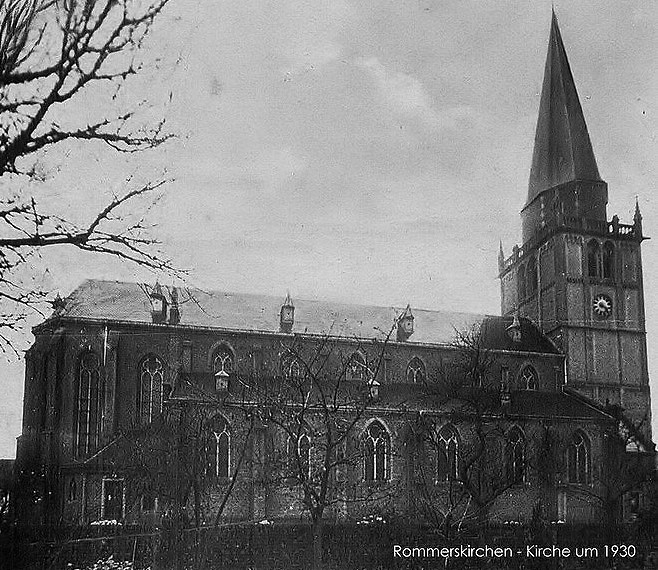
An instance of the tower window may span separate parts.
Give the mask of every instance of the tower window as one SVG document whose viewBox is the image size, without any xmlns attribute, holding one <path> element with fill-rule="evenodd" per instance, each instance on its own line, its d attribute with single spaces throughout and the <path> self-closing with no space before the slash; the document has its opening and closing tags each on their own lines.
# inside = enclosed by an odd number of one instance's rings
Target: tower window
<svg viewBox="0 0 658 570">
<path fill-rule="evenodd" d="M 518 294 L 519 300 L 525 299 L 526 295 L 526 270 L 525 265 L 521 265 L 518 270 Z"/>
<path fill-rule="evenodd" d="M 390 436 L 382 424 L 378 421 L 374 421 L 369 426 L 365 432 L 363 437 L 364 451 L 364 477 L 366 481 L 384 481 L 389 479 Z"/>
<path fill-rule="evenodd" d="M 590 448 L 589 443 L 585 435 L 581 431 L 577 431 L 574 435 L 567 449 L 567 457 L 568 479 L 569 483 L 584 484 L 588 484 L 590 480 L 591 465 L 590 462 Z"/>
<path fill-rule="evenodd" d="M 150 423 L 157 414 L 161 413 L 163 400 L 164 365 L 161 359 L 155 355 L 149 355 L 143 361 L 140 368 L 140 388 L 139 411 L 139 418 L 141 423 L 146 424 Z"/>
<path fill-rule="evenodd" d="M 527 294 L 530 295 L 534 294 L 537 291 L 538 283 L 537 269 L 536 258 L 533 256 L 529 259 L 526 271 L 526 280 Z"/>
<path fill-rule="evenodd" d="M 422 360 L 417 357 L 412 358 L 407 367 L 406 378 L 407 382 L 412 383 L 424 383 L 426 379 L 426 371 L 425 366 Z"/>
<path fill-rule="evenodd" d="M 448 424 L 439 429 L 437 440 L 437 481 L 446 481 L 458 479 L 458 468 L 459 470 L 458 457 L 459 441 L 456 429 L 452 425 Z"/>
<path fill-rule="evenodd" d="M 603 247 L 602 266 L 602 274 L 603 278 L 610 279 L 614 279 L 614 265 L 615 261 L 614 250 L 614 245 L 610 242 L 606 242 Z"/>
<path fill-rule="evenodd" d="M 99 390 L 100 364 L 97 355 L 92 352 L 86 352 L 80 357 L 77 381 L 77 390 L 74 437 L 75 452 L 79 456 L 84 456 L 96 450 L 99 444 L 101 425 Z"/>
<path fill-rule="evenodd" d="M 601 269 L 600 248 L 599 243 L 595 240 L 590 240 L 587 245 L 587 254 L 588 274 L 590 277 L 599 278 L 601 275 Z"/>
<path fill-rule="evenodd" d="M 515 426 L 509 431 L 506 442 L 505 453 L 507 479 L 510 484 L 522 484 L 525 480 L 525 439 L 520 429 Z"/>
</svg>

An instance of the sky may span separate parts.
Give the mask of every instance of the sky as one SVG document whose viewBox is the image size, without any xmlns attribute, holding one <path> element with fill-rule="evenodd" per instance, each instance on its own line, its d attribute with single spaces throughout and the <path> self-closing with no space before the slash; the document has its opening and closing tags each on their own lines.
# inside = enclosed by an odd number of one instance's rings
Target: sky
<svg viewBox="0 0 658 570">
<path fill-rule="evenodd" d="M 177 138 L 152 152 L 130 157 L 112 155 L 104 147 L 62 145 L 42 157 L 45 185 L 34 189 L 57 207 L 81 219 L 124 185 L 129 174 L 133 184 L 162 176 L 172 180 L 148 218 L 157 225 L 152 232 L 177 265 L 190 271 L 188 282 L 202 288 L 303 298 L 500 314 L 497 256 L 500 239 L 507 255 L 520 238 L 520 210 L 525 200 L 551 18 L 551 1 L 454 0 L 284 0 L 172 0 L 147 42 L 146 69 L 111 104 L 149 99 L 144 118 L 164 116 Z M 609 184 L 609 218 L 615 213 L 631 224 L 636 195 L 644 217 L 644 233 L 658 238 L 657 162 L 658 102 L 658 3 L 649 0 L 583 1 L 554 4 L 601 175 Z M 45 284 L 66 295 L 85 278 L 154 281 L 156 277 L 127 264 L 61 248 L 45 253 L 33 270 Z M 0 400 L 0 457 L 14 457 L 16 436 L 20 433 L 23 363 L 15 360 L 0 364 L 5 397 Z M 654 397 L 654 433 L 658 432 L 658 249 L 651 239 L 643 247 L 649 361 Z M 76 118 L 104 111 L 91 92 L 76 110 Z M 28 347 L 32 337 L 26 330 L 22 344 Z"/>
</svg>

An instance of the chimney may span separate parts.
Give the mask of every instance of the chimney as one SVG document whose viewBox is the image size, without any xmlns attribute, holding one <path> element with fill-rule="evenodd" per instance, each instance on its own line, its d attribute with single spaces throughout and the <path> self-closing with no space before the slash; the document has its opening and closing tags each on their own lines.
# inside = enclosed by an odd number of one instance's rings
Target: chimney
<svg viewBox="0 0 658 570">
<path fill-rule="evenodd" d="M 403 313 L 398 317 L 397 324 L 397 340 L 401 342 L 407 340 L 413 334 L 414 330 L 414 317 L 411 310 L 409 303 Z"/>
<path fill-rule="evenodd" d="M 291 333 L 294 323 L 294 315 L 295 309 L 289 291 L 280 310 L 280 332 Z"/>
</svg>

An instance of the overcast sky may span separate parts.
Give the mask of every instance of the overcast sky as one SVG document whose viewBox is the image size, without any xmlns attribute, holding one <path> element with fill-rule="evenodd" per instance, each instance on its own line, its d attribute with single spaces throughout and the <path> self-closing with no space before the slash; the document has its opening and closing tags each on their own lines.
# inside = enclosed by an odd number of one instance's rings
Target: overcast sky
<svg viewBox="0 0 658 570">
<path fill-rule="evenodd" d="M 550 23 L 551 1 L 462 0 L 356 1 L 173 0 L 150 40 L 150 69 L 118 101 L 148 97 L 179 137 L 164 148 L 138 158 L 108 157 L 106 148 L 62 147 L 43 159 L 52 200 L 82 216 L 122 186 L 127 173 L 141 181 L 166 169 L 172 183 L 150 219 L 159 223 L 156 233 L 178 265 L 191 269 L 190 283 L 210 289 L 301 297 L 497 314 L 501 310 L 496 260 L 500 238 L 507 254 L 520 237 L 519 211 L 525 200 Z M 657 163 L 658 39 L 658 3 L 647 0 L 607 1 L 558 2 L 555 7 L 601 174 L 609 184 L 610 212 L 630 224 L 637 194 L 647 235 L 658 237 Z M 43 259 L 39 272 L 50 269 L 44 279 L 66 295 L 86 277 L 149 281 L 152 276 L 125 265 L 62 249 Z M 9 387 L 0 403 L 0 457 L 14 456 L 15 437 L 20 433 L 23 363 L 3 365 L 3 386 Z M 643 246 L 650 364 L 653 378 L 658 378 L 658 250 L 651 240 Z M 657 415 L 658 386 L 653 382 L 654 419 Z"/>
</svg>

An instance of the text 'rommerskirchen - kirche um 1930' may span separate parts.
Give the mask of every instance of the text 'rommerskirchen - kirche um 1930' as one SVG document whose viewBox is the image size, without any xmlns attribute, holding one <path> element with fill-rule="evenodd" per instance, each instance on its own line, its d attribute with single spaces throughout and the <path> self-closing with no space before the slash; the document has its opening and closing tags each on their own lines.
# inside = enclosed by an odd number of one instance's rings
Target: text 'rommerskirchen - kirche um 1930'
<svg viewBox="0 0 658 570">
<path fill-rule="evenodd" d="M 636 523 L 651 508 L 649 486 L 653 469 L 641 249 L 644 237 L 639 207 L 631 221 L 607 216 L 608 188 L 599 171 L 557 22 L 553 15 L 526 203 L 521 212 L 523 244 L 499 255 L 502 317 L 423 309 L 407 302 L 397 307 L 362 306 L 293 298 L 280 290 L 267 297 L 160 285 L 87 280 L 66 298 L 56 300 L 52 315 L 33 329 L 35 340 L 26 357 L 23 428 L 18 444 L 13 512 L 18 527 L 60 529 L 86 537 L 84 529 L 197 529 L 226 525 L 274 533 L 288 525 L 305 525 L 322 560 L 330 549 L 322 533 L 388 524 L 429 534 L 446 545 L 505 535 L 516 528 L 542 529 L 553 539 L 564 528 L 618 528 Z"/>
</svg>

